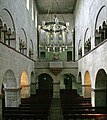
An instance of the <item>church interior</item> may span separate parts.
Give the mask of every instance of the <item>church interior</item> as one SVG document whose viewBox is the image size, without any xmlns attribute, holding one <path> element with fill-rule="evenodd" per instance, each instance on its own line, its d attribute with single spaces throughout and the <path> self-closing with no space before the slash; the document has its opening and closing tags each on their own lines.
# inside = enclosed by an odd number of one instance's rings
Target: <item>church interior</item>
<svg viewBox="0 0 107 120">
<path fill-rule="evenodd" d="M 39 0 L 0 0 L 0 120 L 107 120 L 107 53 L 107 0 Z"/>
</svg>

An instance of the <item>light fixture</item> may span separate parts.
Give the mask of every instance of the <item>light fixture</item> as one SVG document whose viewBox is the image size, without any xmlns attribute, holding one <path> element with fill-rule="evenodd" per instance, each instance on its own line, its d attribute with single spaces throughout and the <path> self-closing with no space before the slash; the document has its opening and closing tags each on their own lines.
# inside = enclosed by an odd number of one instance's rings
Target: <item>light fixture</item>
<svg viewBox="0 0 107 120">
<path fill-rule="evenodd" d="M 57 0 L 52 0 L 51 7 L 52 8 L 49 8 L 47 15 L 48 16 L 50 15 L 51 16 L 51 20 L 49 21 L 50 20 L 44 21 L 46 20 L 42 21 L 42 24 L 38 26 L 38 30 L 39 30 L 40 37 L 43 36 L 44 33 L 45 36 L 41 38 L 44 40 L 44 44 L 42 44 L 42 47 L 44 47 L 48 52 L 59 53 L 64 51 L 67 50 L 67 36 L 69 29 L 69 22 L 65 22 L 64 18 L 61 13 L 61 16 L 62 18 L 64 22 L 62 22 L 62 20 L 60 21 L 57 16 L 55 12 L 55 14 L 51 14 L 51 12 L 53 9 L 54 4 L 56 3 L 56 5 L 58 8 L 60 10 Z M 46 39 L 46 40 L 43 39 L 47 38 Z M 39 46 L 40 48 L 41 46 L 41 45 Z"/>
</svg>

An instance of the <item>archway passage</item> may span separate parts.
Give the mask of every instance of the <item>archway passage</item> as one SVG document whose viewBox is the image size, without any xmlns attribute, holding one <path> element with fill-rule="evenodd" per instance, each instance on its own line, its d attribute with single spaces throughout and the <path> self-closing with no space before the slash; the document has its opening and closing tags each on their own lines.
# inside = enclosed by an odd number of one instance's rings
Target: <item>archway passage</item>
<svg viewBox="0 0 107 120">
<path fill-rule="evenodd" d="M 38 82 L 39 90 L 53 90 L 53 81 L 52 77 L 48 74 L 45 73 L 38 76 L 38 81 L 39 83 Z"/>
<path fill-rule="evenodd" d="M 96 77 L 95 88 L 95 106 L 97 106 L 106 107 L 107 105 L 107 75 L 104 69 L 100 69 L 97 73 Z"/>
<path fill-rule="evenodd" d="M 63 87 L 64 85 L 63 89 L 60 89 L 60 94 L 61 98 L 64 96 L 68 95 L 66 94 L 71 94 L 69 95 L 74 94 L 76 93 L 77 95 L 77 87 L 76 80 L 75 76 L 69 73 L 68 74 L 64 74 L 63 77 Z"/>
<path fill-rule="evenodd" d="M 16 79 L 13 71 L 9 69 L 9 70 L 6 71 L 4 75 L 3 82 L 4 88 L 16 88 L 17 87 L 16 83 Z"/>
<path fill-rule="evenodd" d="M 47 73 L 42 73 L 44 74 L 40 74 L 38 77 L 38 92 L 36 93 L 39 93 L 40 95 L 40 93 L 44 94 L 53 95 L 53 81 L 52 77 L 48 74 Z"/>
<path fill-rule="evenodd" d="M 20 83 L 21 87 L 21 98 L 28 98 L 29 96 L 29 88 L 28 77 L 26 71 L 23 71 L 21 77 Z"/>
<path fill-rule="evenodd" d="M 16 107 L 17 105 L 17 94 L 16 87 L 17 89 L 16 79 L 13 71 L 9 69 L 5 72 L 3 79 L 3 86 L 5 90 L 5 94 L 4 92 L 5 96 L 5 107 Z"/>
<path fill-rule="evenodd" d="M 83 97 L 86 98 L 91 98 L 91 82 L 90 75 L 89 71 L 87 71 L 85 72 L 84 81 L 83 90 L 84 92 Z"/>
<path fill-rule="evenodd" d="M 64 74 L 63 78 L 64 80 L 65 89 L 73 90 L 71 89 L 75 88 L 75 84 L 76 80 L 75 81 L 75 76 L 74 76 L 71 74 Z"/>
</svg>

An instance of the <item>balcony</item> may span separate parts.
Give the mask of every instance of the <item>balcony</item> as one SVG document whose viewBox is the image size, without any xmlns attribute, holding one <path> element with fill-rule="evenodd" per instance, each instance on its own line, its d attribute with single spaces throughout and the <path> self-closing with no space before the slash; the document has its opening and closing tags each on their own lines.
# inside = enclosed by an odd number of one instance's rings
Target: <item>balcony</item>
<svg viewBox="0 0 107 120">
<path fill-rule="evenodd" d="M 72 62 L 74 61 L 69 62 L 65 61 L 50 61 L 44 62 L 36 61 L 35 64 L 35 69 L 54 69 L 58 68 L 63 69 L 77 69 L 78 67 L 78 66 L 77 62 Z"/>
</svg>

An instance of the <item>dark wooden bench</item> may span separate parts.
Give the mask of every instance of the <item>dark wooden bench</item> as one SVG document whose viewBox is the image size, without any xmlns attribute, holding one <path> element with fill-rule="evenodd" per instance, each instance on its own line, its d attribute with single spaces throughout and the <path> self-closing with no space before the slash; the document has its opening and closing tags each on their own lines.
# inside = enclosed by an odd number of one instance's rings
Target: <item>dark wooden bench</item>
<svg viewBox="0 0 107 120">
<path fill-rule="evenodd" d="M 38 92 L 37 95 L 34 95 L 29 98 L 22 99 L 22 104 L 18 107 L 4 107 L 3 110 L 3 120 L 25 120 L 23 119 L 30 120 L 48 120 L 49 111 L 50 107 L 51 100 L 52 98 L 50 97 L 52 97 L 50 93 L 46 94 L 46 90 L 45 92 L 41 91 L 42 92 Z"/>
<path fill-rule="evenodd" d="M 63 120 L 68 120 L 73 119 L 75 120 L 82 119 L 82 120 L 85 119 L 83 120 L 90 119 L 92 120 L 94 118 L 96 120 L 107 120 L 107 114 L 64 114 L 63 116 Z"/>
</svg>

